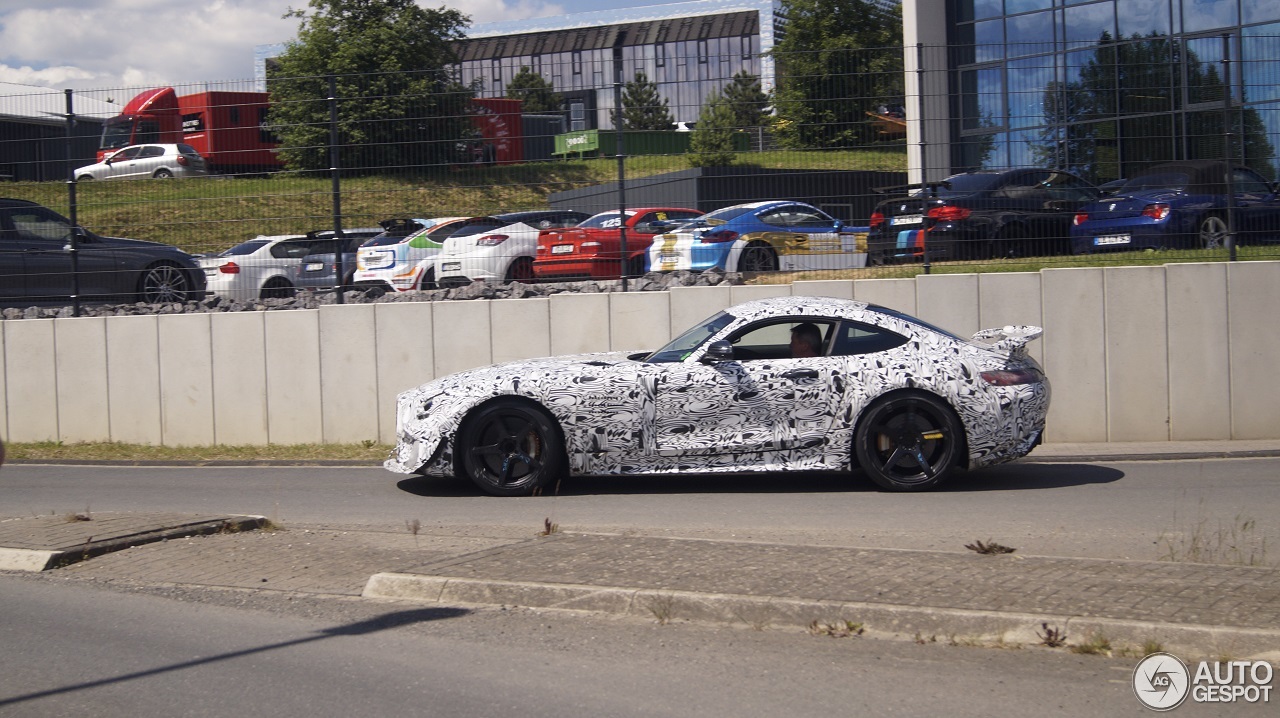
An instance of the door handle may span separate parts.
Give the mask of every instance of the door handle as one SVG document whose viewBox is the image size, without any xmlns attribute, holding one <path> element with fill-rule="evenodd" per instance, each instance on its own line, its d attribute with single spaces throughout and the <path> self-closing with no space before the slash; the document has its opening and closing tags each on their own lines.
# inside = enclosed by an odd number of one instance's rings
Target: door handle
<svg viewBox="0 0 1280 718">
<path fill-rule="evenodd" d="M 817 370 L 811 369 L 794 369 L 781 374 L 785 378 L 794 380 L 809 379 L 818 379 L 818 374 Z"/>
</svg>

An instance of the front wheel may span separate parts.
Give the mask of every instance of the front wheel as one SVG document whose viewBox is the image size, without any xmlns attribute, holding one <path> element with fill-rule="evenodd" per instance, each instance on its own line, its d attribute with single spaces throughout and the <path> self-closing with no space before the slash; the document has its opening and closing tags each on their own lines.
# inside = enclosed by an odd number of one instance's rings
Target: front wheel
<svg viewBox="0 0 1280 718">
<path fill-rule="evenodd" d="M 567 463 L 557 428 L 552 418 L 539 408 L 522 402 L 504 399 L 483 406 L 467 419 L 459 433 L 457 451 L 460 472 L 487 493 L 497 496 L 515 496 L 528 495 L 543 486 L 562 477 Z"/>
<path fill-rule="evenodd" d="M 186 302 L 191 287 L 187 277 L 183 270 L 175 264 L 161 263 L 146 269 L 139 281 L 138 297 L 140 302 L 153 303 Z"/>
<path fill-rule="evenodd" d="M 420 277 L 418 289 L 421 290 L 432 290 L 437 288 L 438 286 L 435 280 L 434 269 L 432 268 L 424 271 Z"/>
<path fill-rule="evenodd" d="M 738 262 L 738 272 L 771 272 L 778 270 L 778 261 L 770 246 L 760 243 L 755 243 L 744 248 Z"/>
<path fill-rule="evenodd" d="M 858 426 L 855 436 L 855 452 L 858 463 L 871 479 L 882 488 L 895 491 L 919 491 L 934 488 L 953 472 L 961 448 L 964 444 L 962 428 L 952 409 L 939 399 L 923 394 L 901 394 L 880 399 L 869 408 Z"/>
<path fill-rule="evenodd" d="M 1199 231 L 1199 245 L 1201 249 L 1221 249 L 1225 246 L 1228 230 L 1226 223 L 1222 217 L 1215 215 L 1209 215 L 1201 220 Z"/>
</svg>

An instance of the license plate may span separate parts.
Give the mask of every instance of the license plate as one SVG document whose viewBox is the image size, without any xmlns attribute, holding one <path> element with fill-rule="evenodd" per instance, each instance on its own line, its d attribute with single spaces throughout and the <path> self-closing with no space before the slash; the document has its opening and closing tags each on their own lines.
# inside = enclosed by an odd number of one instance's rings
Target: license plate
<svg viewBox="0 0 1280 718">
<path fill-rule="evenodd" d="M 554 245 L 551 250 L 551 254 L 565 254 L 572 253 L 574 248 L 573 245 Z"/>
<path fill-rule="evenodd" d="M 441 266 L 442 271 L 446 272 L 451 271 L 460 271 L 461 267 L 461 262 L 443 262 Z"/>
<path fill-rule="evenodd" d="M 304 265 L 304 271 L 311 272 L 321 271 L 324 267 L 324 263 L 308 263 Z"/>
<path fill-rule="evenodd" d="M 1094 242 L 1095 246 L 1130 244 L 1131 238 L 1127 233 L 1122 235 L 1110 235 L 1095 237 Z"/>
<path fill-rule="evenodd" d="M 917 214 L 911 215 L 902 215 L 891 218 L 890 225 L 915 225 L 923 223 L 923 215 Z"/>
<path fill-rule="evenodd" d="M 659 263 L 678 263 L 679 259 L 678 255 L 663 254 L 665 255 L 660 255 Z"/>
<path fill-rule="evenodd" d="M 207 267 L 203 269 L 207 276 L 214 276 L 218 274 L 218 267 Z"/>
</svg>

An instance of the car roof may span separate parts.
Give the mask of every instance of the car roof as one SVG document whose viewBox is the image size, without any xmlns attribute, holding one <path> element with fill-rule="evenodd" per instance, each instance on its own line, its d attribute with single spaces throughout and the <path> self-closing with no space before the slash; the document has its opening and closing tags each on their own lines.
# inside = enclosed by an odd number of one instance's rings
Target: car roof
<svg viewBox="0 0 1280 718">
<path fill-rule="evenodd" d="M 43 206 L 36 202 L 24 199 L 10 198 L 0 198 L 0 206 L 20 207 Z"/>
<path fill-rule="evenodd" d="M 1154 165 L 1136 173 L 1132 180 L 1137 181 L 1144 177 L 1165 174 L 1185 174 L 1188 179 L 1186 190 L 1191 193 L 1226 194 L 1226 175 L 1227 163 L 1219 160 L 1185 160 Z M 1256 171 L 1242 165 L 1234 163 L 1230 165 L 1233 169 L 1243 169 L 1252 172 Z"/>
</svg>

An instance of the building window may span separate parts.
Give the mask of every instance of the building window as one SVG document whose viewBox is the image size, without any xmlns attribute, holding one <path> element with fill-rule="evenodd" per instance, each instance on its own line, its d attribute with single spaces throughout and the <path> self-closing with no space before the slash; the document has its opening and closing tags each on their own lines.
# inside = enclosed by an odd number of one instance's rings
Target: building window
<svg viewBox="0 0 1280 718">
<path fill-rule="evenodd" d="M 582 58 L 581 51 L 577 50 L 572 52 L 571 60 L 572 68 L 572 74 L 576 76 L 582 74 Z"/>
<path fill-rule="evenodd" d="M 748 34 L 740 37 L 741 47 L 741 59 L 745 60 L 749 60 L 753 58 L 752 43 L 752 38 Z"/>
<path fill-rule="evenodd" d="M 501 94 L 503 81 L 501 64 L 500 60 L 495 58 L 491 62 L 492 91 Z"/>
<path fill-rule="evenodd" d="M 697 41 L 697 55 L 699 64 L 706 64 L 708 61 L 708 55 L 707 42 L 704 38 Z"/>
<path fill-rule="evenodd" d="M 585 103 L 580 101 L 574 101 L 570 103 L 570 131 L 580 131 L 586 129 L 585 114 Z"/>
<path fill-rule="evenodd" d="M 665 44 L 658 44 L 655 48 L 655 59 L 656 67 L 665 67 L 666 63 L 666 48 Z"/>
</svg>

